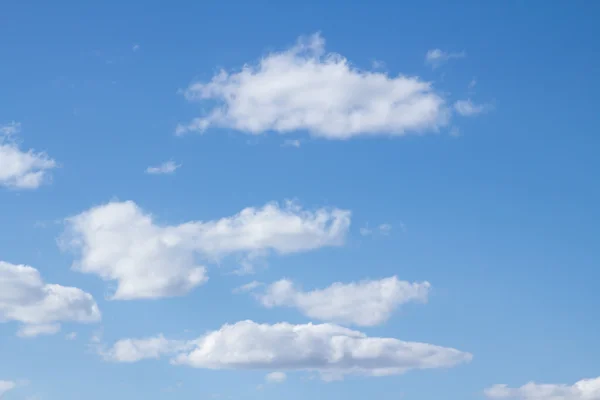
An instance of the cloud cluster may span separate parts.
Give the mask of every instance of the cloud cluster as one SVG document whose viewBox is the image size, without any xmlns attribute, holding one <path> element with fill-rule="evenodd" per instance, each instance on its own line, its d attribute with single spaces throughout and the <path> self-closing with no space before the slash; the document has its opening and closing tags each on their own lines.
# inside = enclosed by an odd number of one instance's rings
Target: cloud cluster
<svg viewBox="0 0 600 400">
<path fill-rule="evenodd" d="M 57 167 L 57 163 L 45 153 L 32 150 L 25 151 L 20 149 L 19 145 L 13 136 L 20 132 L 21 124 L 12 122 L 11 124 L 0 126 L 0 186 L 17 189 L 33 189 L 37 188 L 50 179 L 49 170 Z"/>
<path fill-rule="evenodd" d="M 285 254 L 307 251 L 328 246 L 338 246 L 343 244 L 350 224 L 350 211 L 338 209 L 319 209 L 313 212 L 304 210 L 296 204 L 289 202 L 282 206 L 276 203 L 269 203 L 260 208 L 245 208 L 236 215 L 212 221 L 192 221 L 177 225 L 160 225 L 132 201 L 113 202 L 93 208 L 66 220 L 68 228 L 63 238 L 63 244 L 75 250 L 80 256 L 73 267 L 80 272 L 95 274 L 108 281 L 116 281 L 117 285 L 113 298 L 121 300 L 175 296 L 187 293 L 207 280 L 206 268 L 198 263 L 198 258 L 209 261 L 215 261 L 229 255 L 240 255 L 248 261 L 257 256 L 270 252 Z"/>
<path fill-rule="evenodd" d="M 99 321 L 101 316 L 98 306 L 91 295 L 77 288 L 44 283 L 39 273 L 35 268 L 24 265 L 15 265 L 0 260 L 0 322 L 16 321 L 22 324 L 18 334 L 27 337 L 57 333 L 60 329 L 60 322 L 71 322 L 90 323 Z"/>
<path fill-rule="evenodd" d="M 271 53 L 264 57 L 255 65 L 247 64 L 238 72 L 221 71 L 208 82 L 197 82 L 187 88 L 184 95 L 190 100 L 217 103 L 206 115 L 177 127 L 176 134 L 182 134 L 192 131 L 203 131 L 210 127 L 229 128 L 252 134 L 258 134 L 270 131 L 285 133 L 301 130 L 308 131 L 311 135 L 329 139 L 346 139 L 357 136 L 394 135 L 435 131 L 447 124 L 451 113 L 442 95 L 434 90 L 431 83 L 418 78 L 400 75 L 391 77 L 382 72 L 361 70 L 352 66 L 348 60 L 339 54 L 325 53 L 325 41 L 318 33 L 306 38 L 300 38 L 294 46 L 284 51 Z"/>
<path fill-rule="evenodd" d="M 560 384 L 538 384 L 534 382 L 530 382 L 518 388 L 511 388 L 504 384 L 497 384 L 485 390 L 486 396 L 493 399 L 510 399 L 533 400 L 600 400 L 600 377 L 590 379 L 584 379 L 577 382 L 572 385 Z"/>
<path fill-rule="evenodd" d="M 380 324 L 388 320 L 396 308 L 403 304 L 410 302 L 426 302 L 430 289 L 430 282 L 413 283 L 400 280 L 395 276 L 379 280 L 367 280 L 359 282 L 346 283 L 337 282 L 324 289 L 309 291 L 303 291 L 295 286 L 292 281 L 284 279 L 269 285 L 264 292 L 256 295 L 263 305 L 270 308 L 283 306 L 296 308 L 305 315 L 316 320 L 363 326 L 372 326 Z"/>
<path fill-rule="evenodd" d="M 363 333 L 332 324 L 311 324 L 295 325 L 287 323 L 261 324 L 248 320 L 224 326 L 195 340 L 186 342 L 169 340 L 161 337 L 138 340 L 124 338 L 104 353 L 112 355 L 108 359 L 115 362 L 131 362 L 170 354 L 172 364 L 208 369 L 270 370 L 286 371 L 297 370 L 320 372 L 325 379 L 340 378 L 348 374 L 357 374 L 375 376 L 402 374 L 409 370 L 451 367 L 471 360 L 471 354 L 450 348 L 415 342 L 407 342 L 391 338 L 369 337 Z"/>
</svg>

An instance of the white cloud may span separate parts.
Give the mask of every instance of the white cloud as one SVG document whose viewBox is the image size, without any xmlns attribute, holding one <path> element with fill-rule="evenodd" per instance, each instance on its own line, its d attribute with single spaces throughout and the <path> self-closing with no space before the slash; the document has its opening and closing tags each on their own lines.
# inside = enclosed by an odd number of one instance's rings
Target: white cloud
<svg viewBox="0 0 600 400">
<path fill-rule="evenodd" d="M 156 166 L 151 166 L 147 167 L 146 172 L 146 173 L 151 174 L 173 174 L 177 169 L 181 167 L 181 165 L 176 163 L 172 161 L 168 161 Z"/>
<path fill-rule="evenodd" d="M 51 324 L 27 325 L 21 326 L 16 334 L 20 337 L 36 337 L 42 335 L 53 335 L 59 332 L 61 328 L 60 324 L 56 323 Z"/>
<path fill-rule="evenodd" d="M 20 132 L 20 124 L 15 122 L 0 127 L 0 186 L 3 186 L 16 189 L 33 189 L 37 188 L 50 179 L 49 170 L 57 167 L 57 163 L 46 154 L 42 152 L 36 152 L 32 150 L 25 151 L 21 150 L 17 142 L 12 137 Z"/>
<path fill-rule="evenodd" d="M 469 82 L 468 87 L 469 89 L 473 89 L 477 84 L 477 80 L 474 78 Z"/>
<path fill-rule="evenodd" d="M 155 337 L 140 339 L 124 339 L 117 342 L 109 349 L 105 350 L 100 346 L 98 352 L 106 361 L 130 363 L 137 362 L 146 359 L 157 359 L 163 356 L 193 348 L 193 342 L 189 342 L 167 339 L 162 335 Z"/>
<path fill-rule="evenodd" d="M 530 382 L 518 388 L 511 388 L 504 384 L 497 384 L 485 390 L 486 397 L 496 399 L 503 399 L 508 398 L 512 399 L 533 400 L 600 400 L 600 377 L 590 379 L 584 379 L 579 381 L 572 385 L 560 384 L 538 384 L 534 382 Z"/>
<path fill-rule="evenodd" d="M 138 44 L 134 44 L 132 47 L 132 51 L 136 52 L 140 50 L 140 45 Z"/>
<path fill-rule="evenodd" d="M 454 105 L 456 112 L 462 116 L 473 116 L 479 114 L 488 110 L 490 106 L 486 105 L 479 105 L 474 103 L 469 99 L 467 100 L 460 100 L 455 102 Z"/>
<path fill-rule="evenodd" d="M 429 282 L 413 283 L 400 280 L 395 276 L 379 280 L 370 280 L 348 283 L 337 282 L 326 288 L 310 291 L 303 291 L 295 286 L 293 282 L 284 279 L 269 285 L 263 293 L 255 294 L 265 307 L 294 307 L 308 317 L 323 321 L 327 321 L 364 326 L 372 326 L 380 324 L 388 320 L 396 308 L 403 304 L 410 302 L 427 302 L 430 286 Z"/>
<path fill-rule="evenodd" d="M 361 227 L 359 231 L 362 236 L 368 236 L 372 235 L 373 231 L 367 227 Z"/>
<path fill-rule="evenodd" d="M 378 226 L 379 232 L 383 235 L 389 235 L 392 229 L 392 226 L 389 224 L 385 223 Z"/>
<path fill-rule="evenodd" d="M 267 374 L 264 380 L 268 383 L 280 383 L 284 382 L 287 378 L 286 374 L 282 372 L 272 372 L 268 374 Z"/>
<path fill-rule="evenodd" d="M 91 295 L 77 288 L 44 283 L 39 273 L 35 268 L 24 265 L 14 265 L 0 260 L 0 322 L 15 321 L 23 324 L 17 333 L 21 336 L 28 337 L 39 335 L 57 333 L 60 329 L 60 323 L 69 321 L 85 323 L 97 322 L 102 317 L 96 303 Z"/>
<path fill-rule="evenodd" d="M 75 332 L 70 332 L 72 333 L 68 333 L 65 337 L 67 340 L 71 341 L 76 339 L 77 337 L 77 333 Z"/>
<path fill-rule="evenodd" d="M 21 123 L 20 123 L 13 121 L 12 122 L 4 125 L 0 125 L 0 136 L 4 137 L 8 137 L 13 136 L 17 134 L 21 131 Z"/>
<path fill-rule="evenodd" d="M 4 394 L 13 389 L 17 386 L 16 382 L 12 381 L 4 380 L 0 380 L 0 398 L 2 398 Z"/>
<path fill-rule="evenodd" d="M 286 133 L 298 130 L 307 130 L 311 135 L 331 139 L 347 139 L 358 136 L 397 135 L 435 131 L 448 123 L 450 112 L 442 95 L 434 90 L 431 83 L 418 78 L 401 75 L 390 76 L 383 72 L 357 69 L 342 55 L 325 52 L 325 41 L 318 33 L 306 38 L 300 38 L 296 45 L 284 51 L 271 53 L 264 57 L 255 65 L 246 64 L 239 72 L 221 71 L 208 82 L 198 82 L 189 86 L 185 92 L 188 101 L 212 101 L 216 105 L 205 115 L 177 127 L 176 134 L 180 135 L 190 131 L 203 131 L 211 127 L 229 128 L 252 134 L 258 134 L 270 131 Z"/>
<path fill-rule="evenodd" d="M 465 58 L 467 53 L 463 52 L 446 52 L 439 49 L 432 49 L 427 52 L 425 59 L 425 63 L 430 66 L 434 69 L 437 68 L 448 61 L 452 59 Z"/>
<path fill-rule="evenodd" d="M 264 285 L 262 282 L 254 281 L 248 283 L 234 289 L 233 293 L 237 294 L 238 293 L 244 293 L 252 291 L 257 288 Z"/>
<path fill-rule="evenodd" d="M 177 225 L 160 225 L 132 201 L 110 203 L 90 209 L 66 220 L 68 228 L 62 239 L 63 245 L 74 249 L 80 256 L 73 268 L 81 272 L 96 274 L 105 280 L 118 282 L 113 299 L 152 298 L 183 295 L 207 280 L 205 267 L 198 264 L 197 257 L 209 261 L 217 261 L 229 254 L 244 257 L 247 263 L 254 257 L 271 252 L 286 254 L 307 251 L 328 246 L 339 246 L 343 244 L 350 224 L 350 211 L 324 208 L 310 212 L 291 202 L 281 206 L 276 203 L 269 203 L 261 208 L 245 208 L 236 215 L 208 222 L 192 221 Z"/>
<path fill-rule="evenodd" d="M 416 342 L 406 342 L 391 338 L 368 337 L 363 333 L 332 324 L 315 324 L 293 325 L 288 323 L 262 324 L 251 321 L 243 321 L 230 325 L 224 325 L 219 330 L 210 332 L 196 340 L 187 342 L 171 341 L 158 336 L 156 343 L 144 338 L 141 343 L 132 338 L 119 341 L 107 353 L 114 355 L 110 360 L 128 362 L 157 357 L 171 353 L 171 364 L 185 365 L 197 368 L 214 369 L 269 370 L 288 371 L 295 370 L 318 371 L 324 379 L 340 378 L 348 374 L 376 376 L 401 374 L 414 369 L 448 368 L 471 360 L 472 355 L 455 349 Z"/>
<path fill-rule="evenodd" d="M 288 139 L 284 141 L 283 146 L 284 147 L 292 147 L 299 148 L 301 145 L 301 141 L 296 139 L 297 140 L 294 140 Z"/>
<path fill-rule="evenodd" d="M 385 236 L 389 235 L 391 233 L 392 227 L 390 224 L 384 223 L 385 224 L 380 224 L 377 228 L 375 232 Z M 362 227 L 360 228 L 359 233 L 363 236 L 368 236 L 373 235 L 374 231 L 370 228 L 368 226 Z"/>
</svg>

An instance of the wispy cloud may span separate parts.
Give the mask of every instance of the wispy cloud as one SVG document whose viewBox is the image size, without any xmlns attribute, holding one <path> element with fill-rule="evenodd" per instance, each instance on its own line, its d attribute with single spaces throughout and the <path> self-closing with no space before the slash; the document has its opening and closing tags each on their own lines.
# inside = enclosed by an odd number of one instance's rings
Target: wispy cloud
<svg viewBox="0 0 600 400">
<path fill-rule="evenodd" d="M 15 189 L 35 189 L 51 179 L 49 171 L 57 167 L 57 162 L 51 158 L 44 152 L 36 152 L 33 150 L 22 150 L 14 137 L 20 133 L 21 128 L 21 124 L 16 122 L 12 122 L 5 125 L 0 125 L 0 186 L 3 186 Z"/>
<path fill-rule="evenodd" d="M 181 164 L 176 164 L 176 163 L 172 161 L 168 161 L 156 166 L 150 166 L 146 169 L 146 173 L 149 174 L 155 174 L 153 175 L 162 174 L 173 174 L 177 169 L 181 167 Z"/>
<path fill-rule="evenodd" d="M 287 140 L 285 140 L 282 146 L 285 147 L 292 147 L 299 148 L 301 145 L 301 141 L 296 139 L 295 140 L 289 139 Z"/>
<path fill-rule="evenodd" d="M 454 108 L 459 115 L 464 116 L 472 116 L 488 111 L 492 107 L 487 104 L 477 104 L 473 102 L 469 99 L 465 100 L 459 100 L 454 103 Z"/>
<path fill-rule="evenodd" d="M 447 52 L 437 48 L 428 51 L 425 58 L 425 63 L 433 69 L 435 69 L 452 59 L 457 59 L 466 57 L 466 53 L 464 51 L 460 52 Z"/>
</svg>

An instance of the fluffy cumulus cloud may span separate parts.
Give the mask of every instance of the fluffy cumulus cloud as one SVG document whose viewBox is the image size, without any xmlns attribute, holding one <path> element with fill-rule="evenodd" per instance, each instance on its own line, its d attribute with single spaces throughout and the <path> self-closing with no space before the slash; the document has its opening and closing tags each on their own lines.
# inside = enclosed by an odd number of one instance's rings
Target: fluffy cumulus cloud
<svg viewBox="0 0 600 400">
<path fill-rule="evenodd" d="M 43 334 L 52 334 L 59 331 L 61 322 L 73 322 L 90 323 L 99 321 L 101 316 L 98 306 L 91 295 L 77 288 L 44 283 L 39 273 L 35 268 L 24 265 L 14 265 L 0 260 L 0 322 L 13 321 L 21 322 L 22 326 L 17 333 L 21 336 L 35 336 Z"/>
<path fill-rule="evenodd" d="M 0 398 L 2 398 L 4 394 L 13 389 L 16 387 L 16 382 L 12 381 L 4 380 L 0 380 Z"/>
<path fill-rule="evenodd" d="M 186 342 L 167 340 L 158 336 L 158 345 L 144 346 L 131 339 L 120 340 L 107 352 L 113 355 L 110 360 L 129 362 L 146 358 L 155 358 L 171 352 L 171 363 L 199 368 L 212 369 L 269 370 L 285 371 L 298 370 L 319 372 L 326 379 L 340 378 L 349 374 L 357 374 L 375 376 L 401 374 L 409 370 L 451 367 L 471 360 L 471 354 L 456 349 L 415 342 L 407 342 L 391 338 L 369 337 L 363 333 L 332 324 L 314 324 L 295 325 L 287 323 L 261 324 L 249 320 L 223 326 L 195 340 Z M 143 343 L 147 344 L 153 339 L 144 339 Z M 117 350 L 127 347 L 127 351 Z"/>
<path fill-rule="evenodd" d="M 3 186 L 16 189 L 33 189 L 37 188 L 50 179 L 49 170 L 57 167 L 57 163 L 46 154 L 42 152 L 37 152 L 33 150 L 22 150 L 14 137 L 19 133 L 21 127 L 19 123 L 12 123 L 0 127 L 0 186 Z"/>
<path fill-rule="evenodd" d="M 326 246 L 338 246 L 343 244 L 350 224 L 350 211 L 324 208 L 310 212 L 291 202 L 283 204 L 269 203 L 260 208 L 249 207 L 232 216 L 212 221 L 192 221 L 177 225 L 160 225 L 132 201 L 121 202 L 113 202 L 90 209 L 66 220 L 68 228 L 63 237 L 63 245 L 76 251 L 79 257 L 73 266 L 78 271 L 95 274 L 108 281 L 116 281 L 117 286 L 113 299 L 155 298 L 182 295 L 205 282 L 207 278 L 205 267 L 198 263 L 198 258 L 210 262 L 231 255 L 241 256 L 246 262 L 269 252 L 284 254 L 307 251 Z"/>
<path fill-rule="evenodd" d="M 430 49 L 426 54 L 425 63 L 430 66 L 434 69 L 439 67 L 447 62 L 452 59 L 464 58 L 466 56 L 466 52 L 447 52 L 440 49 Z"/>
<path fill-rule="evenodd" d="M 148 174 L 158 175 L 161 174 L 173 174 L 177 169 L 181 167 L 181 165 L 174 163 L 176 162 L 171 161 L 167 161 L 157 166 L 153 166 L 147 167 L 146 172 Z"/>
<path fill-rule="evenodd" d="M 539 384 L 534 382 L 530 382 L 518 388 L 511 388 L 504 384 L 495 385 L 485 390 L 486 396 L 493 399 L 511 399 L 534 400 L 600 400 L 600 377 L 590 379 L 584 379 L 577 382 L 572 385 L 562 384 Z"/>
<path fill-rule="evenodd" d="M 324 289 L 309 291 L 303 291 L 297 287 L 290 280 L 280 280 L 268 286 L 264 292 L 256 295 L 265 307 L 294 307 L 308 317 L 318 320 L 363 326 L 372 326 L 380 324 L 388 320 L 396 308 L 403 304 L 410 302 L 427 302 L 430 286 L 429 282 L 413 283 L 399 280 L 396 276 L 378 280 L 368 280 L 350 283 L 335 283 Z"/>
<path fill-rule="evenodd" d="M 286 50 L 269 54 L 253 65 L 247 63 L 239 72 L 228 72 L 223 70 L 207 82 L 196 82 L 189 86 L 185 92 L 187 99 L 212 104 L 212 108 L 203 116 L 177 127 L 176 134 L 183 134 L 190 131 L 203 131 L 210 127 L 229 128 L 252 134 L 258 134 L 269 131 L 284 133 L 306 129 L 311 135 L 331 139 L 346 139 L 358 136 L 387 135 L 398 135 L 435 131 L 448 123 L 450 110 L 441 94 L 435 91 L 431 83 L 418 78 L 400 75 L 390 76 L 384 72 L 363 70 L 353 67 L 347 59 L 338 54 L 326 53 L 324 40 L 318 33 L 307 38 L 300 38 L 294 46 Z"/>
</svg>

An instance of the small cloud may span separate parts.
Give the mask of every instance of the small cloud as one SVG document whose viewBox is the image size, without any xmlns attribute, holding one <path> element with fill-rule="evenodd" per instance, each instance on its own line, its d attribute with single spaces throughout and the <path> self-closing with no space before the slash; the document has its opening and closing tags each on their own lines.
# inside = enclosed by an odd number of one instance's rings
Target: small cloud
<svg viewBox="0 0 600 400">
<path fill-rule="evenodd" d="M 253 281 L 251 282 L 236 288 L 232 291 L 234 294 L 245 293 L 252 291 L 257 288 L 264 285 L 262 282 L 257 281 Z"/>
<path fill-rule="evenodd" d="M 302 145 L 301 144 L 300 140 L 295 140 L 287 139 L 289 140 L 285 140 L 282 146 L 283 147 L 293 147 L 298 148 Z"/>
<path fill-rule="evenodd" d="M 459 100 L 454 103 L 454 108 L 459 115 L 466 116 L 473 116 L 487 111 L 491 108 L 489 105 L 481 104 L 475 104 L 469 99 L 465 100 Z"/>
<path fill-rule="evenodd" d="M 266 375 L 265 380 L 268 383 L 280 383 L 284 382 L 287 378 L 286 374 L 282 372 L 273 372 Z"/>
<path fill-rule="evenodd" d="M 181 167 L 181 164 L 176 164 L 176 163 L 172 161 L 168 161 L 156 166 L 151 166 L 146 169 L 146 173 L 149 174 L 173 174 L 177 169 Z"/>
<path fill-rule="evenodd" d="M 385 62 L 378 60 L 373 60 L 372 63 L 372 68 L 375 69 L 385 69 L 386 67 L 386 66 Z"/>
<path fill-rule="evenodd" d="M 77 338 L 77 334 L 76 332 L 72 332 L 68 334 L 65 337 L 67 340 L 72 341 L 76 339 Z"/>
<path fill-rule="evenodd" d="M 21 131 L 21 123 L 13 121 L 5 125 L 0 125 L 0 136 L 9 137 L 10 137 L 17 134 Z"/>
<path fill-rule="evenodd" d="M 384 224 L 381 224 L 378 228 L 380 234 L 385 235 L 389 235 L 391 231 L 392 227 L 390 224 Z"/>
<path fill-rule="evenodd" d="M 363 236 L 368 236 L 372 234 L 373 233 L 372 230 L 367 227 L 363 227 L 361 228 L 360 229 L 360 234 Z"/>
<path fill-rule="evenodd" d="M 469 89 L 473 89 L 477 84 L 477 82 L 475 78 L 474 78 L 469 82 L 468 87 Z"/>
<path fill-rule="evenodd" d="M 439 67 L 448 61 L 452 59 L 457 59 L 466 57 L 466 53 L 464 51 L 460 52 L 456 52 L 454 53 L 442 51 L 441 49 L 432 49 L 427 52 L 425 59 L 425 63 L 433 69 L 435 69 Z"/>
<path fill-rule="evenodd" d="M 17 386 L 17 383 L 13 381 L 0 380 L 0 398 L 7 392 L 13 389 Z"/>
<path fill-rule="evenodd" d="M 450 130 L 450 136 L 454 137 L 458 137 L 461 136 L 461 133 L 458 127 L 452 127 Z"/>
<path fill-rule="evenodd" d="M 374 234 L 375 233 L 377 233 L 381 235 L 389 235 L 391 232 L 392 227 L 390 224 L 385 223 L 381 224 L 376 228 L 374 229 L 369 228 L 368 225 L 359 229 L 359 231 L 362 236 L 370 236 Z"/>
<path fill-rule="evenodd" d="M 140 50 L 140 45 L 138 44 L 134 44 L 132 47 L 132 51 L 135 52 L 136 52 Z"/>
<path fill-rule="evenodd" d="M 23 338 L 29 338 L 38 336 L 43 335 L 51 335 L 55 334 L 60 331 L 60 324 L 55 323 L 53 324 L 28 324 L 21 326 L 17 332 L 17 336 Z"/>
</svg>

